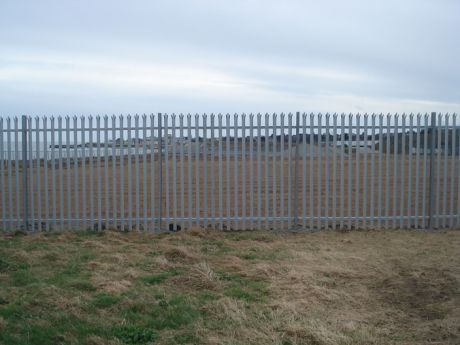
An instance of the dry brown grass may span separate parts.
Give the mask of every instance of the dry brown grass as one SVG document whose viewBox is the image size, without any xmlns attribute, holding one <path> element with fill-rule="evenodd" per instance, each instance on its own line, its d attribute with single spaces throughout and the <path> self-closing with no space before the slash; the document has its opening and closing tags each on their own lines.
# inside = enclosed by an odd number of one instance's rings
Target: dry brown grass
<svg viewBox="0 0 460 345">
<path fill-rule="evenodd" d="M 200 263 L 193 265 L 190 269 L 188 273 L 173 279 L 172 280 L 173 283 L 194 289 L 199 290 L 207 289 L 211 290 L 215 290 L 220 287 L 219 283 L 219 279 L 215 272 L 212 269 L 207 262 L 200 262 Z"/>
<path fill-rule="evenodd" d="M 160 235 L 108 232 L 104 234 L 72 233 L 18 237 L 1 237 L 0 242 L 1 265 L 0 286 L 0 343 L 21 343 L 28 335 L 34 345 L 34 332 L 47 330 L 46 339 L 51 343 L 59 339 L 52 330 L 57 327 L 68 344 L 122 344 L 131 342 L 124 332 L 153 332 L 156 344 L 310 344 L 314 345 L 355 344 L 459 344 L 460 337 L 460 231 L 437 233 L 402 231 L 292 233 L 191 231 Z M 76 326 L 59 328 L 62 313 L 73 320 Z M 79 332 L 79 323 L 94 324 L 96 328 L 88 326 Z M 41 315 L 42 323 L 36 323 L 36 315 Z"/>
</svg>

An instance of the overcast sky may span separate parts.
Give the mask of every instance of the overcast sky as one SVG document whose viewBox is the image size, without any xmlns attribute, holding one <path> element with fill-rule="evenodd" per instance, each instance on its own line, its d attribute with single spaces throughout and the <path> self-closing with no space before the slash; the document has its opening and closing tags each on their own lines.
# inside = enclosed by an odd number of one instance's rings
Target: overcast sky
<svg viewBox="0 0 460 345">
<path fill-rule="evenodd" d="M 320 112 L 460 112 L 460 1 L 456 0 L 348 0 L 300 1 L 290 0 L 230 1 L 208 0 L 138 0 L 126 1 L 104 0 L 55 1 L 49 0 L 0 0 L 0 115 L 54 115 L 171 112 L 288 112 L 293 111 Z"/>
</svg>

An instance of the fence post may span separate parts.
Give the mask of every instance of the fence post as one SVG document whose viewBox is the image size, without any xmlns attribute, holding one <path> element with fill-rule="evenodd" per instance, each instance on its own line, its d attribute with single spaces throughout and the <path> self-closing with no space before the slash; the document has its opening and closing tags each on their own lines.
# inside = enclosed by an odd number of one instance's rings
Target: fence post
<svg viewBox="0 0 460 345">
<path fill-rule="evenodd" d="M 162 211 L 162 157 L 163 153 L 162 142 L 162 114 L 158 112 L 158 158 L 159 165 L 158 163 L 158 177 L 159 181 L 158 190 L 158 211 L 159 209 L 158 216 L 158 221 L 159 231 L 161 231 Z"/>
<path fill-rule="evenodd" d="M 429 210 L 428 229 L 433 231 L 433 202 L 434 194 L 433 190 L 434 178 L 434 158 L 435 140 L 437 131 L 436 130 L 436 112 L 431 112 L 431 124 L 430 128 L 431 132 L 429 147 L 430 147 L 430 165 L 429 188 Z"/>
<path fill-rule="evenodd" d="M 28 137 L 27 132 L 27 122 L 28 120 L 26 115 L 23 115 L 22 118 L 22 184 L 23 206 L 23 214 L 24 230 L 27 231 L 29 230 L 29 219 L 28 208 L 28 166 L 27 153 L 28 149 L 27 140 Z"/>
<path fill-rule="evenodd" d="M 296 112 L 296 123 L 295 154 L 295 165 L 294 170 L 295 168 L 294 185 L 294 206 L 294 228 L 297 228 L 298 224 L 298 199 L 299 193 L 298 178 L 299 144 L 299 138 L 300 116 L 300 112 Z"/>
</svg>

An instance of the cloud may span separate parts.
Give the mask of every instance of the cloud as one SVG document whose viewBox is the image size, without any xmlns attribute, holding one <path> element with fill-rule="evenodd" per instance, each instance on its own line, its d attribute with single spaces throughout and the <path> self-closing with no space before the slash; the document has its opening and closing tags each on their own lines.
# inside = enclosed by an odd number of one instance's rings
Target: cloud
<svg viewBox="0 0 460 345">
<path fill-rule="evenodd" d="M 452 0 L 432 1 L 332 1 L 232 1 L 135 1 L 130 3 L 104 0 L 93 2 L 84 0 L 70 3 L 51 0 L 36 2 L 5 1 L 0 12 L 0 113 L 68 111 L 89 112 L 149 111 L 153 108 L 171 111 L 270 111 L 306 109 L 317 111 L 423 111 L 439 110 L 458 111 L 460 100 L 460 66 L 460 47 L 456 42 L 456 28 L 460 15 L 460 3 Z"/>
</svg>

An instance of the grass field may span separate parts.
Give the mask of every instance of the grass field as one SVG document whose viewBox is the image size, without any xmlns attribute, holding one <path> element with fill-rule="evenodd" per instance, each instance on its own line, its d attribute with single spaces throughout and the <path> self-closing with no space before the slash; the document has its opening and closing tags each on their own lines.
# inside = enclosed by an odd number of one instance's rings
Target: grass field
<svg viewBox="0 0 460 345">
<path fill-rule="evenodd" d="M 150 234 L 106 232 L 71 232 L 22 236 L 0 236 L 0 344 L 245 344 L 309 344 L 316 345 L 349 344 L 460 344 L 460 231 L 435 233 L 408 231 L 337 232 L 329 231 L 307 234 L 257 232 L 216 232 L 194 231 L 176 233 Z"/>
</svg>

